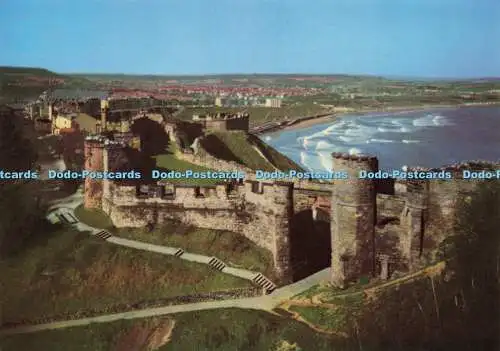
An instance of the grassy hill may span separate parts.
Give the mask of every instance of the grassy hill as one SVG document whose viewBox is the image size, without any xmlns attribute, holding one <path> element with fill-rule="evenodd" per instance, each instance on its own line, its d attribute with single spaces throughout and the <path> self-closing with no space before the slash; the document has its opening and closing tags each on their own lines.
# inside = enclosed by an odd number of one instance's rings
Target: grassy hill
<svg viewBox="0 0 500 351">
<path fill-rule="evenodd" d="M 5 103 L 23 101 L 37 98 L 40 94 L 51 86 L 61 88 L 93 88 L 93 83 L 82 77 L 75 77 L 59 74 L 43 68 L 25 67 L 0 66 L 0 102 Z"/>
<path fill-rule="evenodd" d="M 274 171 L 275 167 L 283 171 L 287 171 L 291 169 L 302 170 L 300 166 L 270 146 L 261 141 L 258 137 L 241 131 L 233 131 L 229 132 L 213 132 L 200 139 L 201 152 L 204 152 L 219 159 L 238 163 L 254 170 L 259 170 Z"/>
</svg>

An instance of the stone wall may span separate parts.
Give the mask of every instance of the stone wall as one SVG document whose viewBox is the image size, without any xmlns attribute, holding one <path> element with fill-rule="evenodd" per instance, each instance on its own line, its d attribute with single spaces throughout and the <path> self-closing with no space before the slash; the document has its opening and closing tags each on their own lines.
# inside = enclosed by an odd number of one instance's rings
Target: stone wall
<svg viewBox="0 0 500 351">
<path fill-rule="evenodd" d="M 247 167 L 236 162 L 221 160 L 214 157 L 206 152 L 202 152 L 197 154 L 178 151 L 176 155 L 177 158 L 197 165 L 211 169 L 226 172 L 239 171 L 245 173 L 245 179 L 253 181 L 262 182 L 262 180 L 256 180 L 255 171 Z M 301 189 L 305 191 L 309 190 L 312 191 L 317 191 L 317 195 L 322 195 L 326 192 L 331 191 L 333 187 L 333 183 L 327 182 L 322 183 L 313 181 L 294 178 L 286 181 L 293 182 L 296 189 Z"/>
<path fill-rule="evenodd" d="M 377 202 L 377 213 L 378 217 L 382 216 L 391 217 L 399 217 L 403 211 L 405 204 L 405 198 L 399 195 L 395 195 L 377 194 L 376 200 Z"/>
<path fill-rule="evenodd" d="M 292 275 L 290 259 L 290 224 L 293 217 L 319 203 L 330 209 L 332 251 L 331 256 L 332 282 L 340 286 L 361 276 L 373 275 L 376 270 L 377 254 L 389 255 L 391 262 L 397 261 L 397 266 L 416 270 L 426 249 L 433 250 L 443 237 L 429 235 L 433 222 L 437 228 L 445 228 L 444 223 L 451 223 L 458 198 L 474 189 L 477 182 L 464 180 L 434 181 L 393 181 L 393 189 L 385 189 L 386 194 L 376 193 L 382 189 L 374 181 L 357 179 L 359 170 L 374 171 L 378 170 L 378 160 L 374 157 L 333 154 L 333 168 L 346 170 L 350 175 L 349 180 L 339 180 L 332 183 L 319 183 L 296 179 L 291 182 L 274 182 L 256 181 L 254 171 L 236 163 L 217 159 L 209 154 L 178 152 L 177 158 L 215 170 L 231 172 L 240 171 L 246 174 L 245 182 L 230 189 L 228 184 L 205 187 L 187 186 L 157 186 L 153 192 L 143 192 L 140 187 L 130 186 L 104 181 L 99 194 L 89 203 L 95 207 L 99 196 L 103 196 L 102 207 L 118 227 L 143 227 L 151 223 L 160 225 L 168 220 L 175 219 L 197 227 L 237 232 L 272 252 L 277 276 L 284 282 L 289 282 Z M 105 164 L 112 163 L 118 153 L 111 158 L 107 147 L 103 155 Z M 175 126 L 165 125 L 170 135 L 176 136 Z M 94 186 L 94 181 L 86 185 L 86 198 Z M 99 167 L 98 161 L 86 164 L 88 168 Z M 93 153 L 90 148 L 86 148 L 86 155 Z M 440 235 L 447 235 L 447 230 L 442 230 Z M 382 223 L 376 229 L 377 219 Z M 98 148 L 95 157 L 100 158 Z"/>
<path fill-rule="evenodd" d="M 159 225 L 173 219 L 198 227 L 235 232 L 240 233 L 258 245 L 271 251 L 274 256 L 278 279 L 289 280 L 290 275 L 287 258 L 289 230 L 288 225 L 293 215 L 293 184 L 278 184 L 262 183 L 260 189 L 254 188 L 251 182 L 246 182 L 242 185 L 237 186 L 233 192 L 228 193 L 225 185 L 219 185 L 212 187 L 175 186 L 171 193 L 161 196 L 139 195 L 140 187 L 120 185 L 106 180 L 107 193 L 103 200 L 102 208 L 109 216 L 117 227 L 144 227 L 150 223 Z"/>
<path fill-rule="evenodd" d="M 249 115 L 233 115 L 225 116 L 221 115 L 219 116 L 206 116 L 200 117 L 198 116 L 192 120 L 195 123 L 201 124 L 205 130 L 220 131 L 230 131 L 234 130 L 249 131 Z"/>
</svg>

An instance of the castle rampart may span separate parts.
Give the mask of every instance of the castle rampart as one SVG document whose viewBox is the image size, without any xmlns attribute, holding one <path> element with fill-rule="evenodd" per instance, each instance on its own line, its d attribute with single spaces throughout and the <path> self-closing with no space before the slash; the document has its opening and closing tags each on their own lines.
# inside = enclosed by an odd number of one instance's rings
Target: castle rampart
<svg viewBox="0 0 500 351">
<path fill-rule="evenodd" d="M 291 277 L 289 237 L 289 225 L 293 211 L 293 183 L 278 184 L 264 183 L 260 192 L 254 192 L 249 182 L 242 185 L 236 185 L 231 192 L 226 184 L 207 187 L 160 185 L 152 186 L 141 186 L 123 185 L 110 181 L 105 181 L 109 186 L 110 190 L 103 199 L 102 208 L 108 214 L 115 225 L 122 227 L 143 227 L 149 224 L 159 225 L 172 218 L 198 227 L 231 231 L 241 233 L 260 246 L 269 250 L 273 253 L 277 278 L 283 281 L 290 281 Z"/>
<path fill-rule="evenodd" d="M 333 153 L 333 170 L 345 170 L 350 178 L 328 183 L 318 183 L 302 180 L 296 180 L 287 182 L 257 181 L 253 172 L 238 164 L 219 160 L 209 155 L 191 155 L 180 153 L 180 157 L 209 168 L 225 171 L 244 170 L 247 176 L 244 182 L 231 184 L 227 183 L 210 186 L 184 186 L 162 183 L 154 185 L 132 185 L 121 182 L 103 181 L 87 178 L 85 186 L 85 207 L 102 208 L 110 217 L 115 225 L 121 227 L 144 227 L 149 224 L 159 225 L 173 219 L 198 227 L 229 231 L 240 233 L 258 245 L 272 252 L 277 278 L 283 282 L 290 282 L 294 274 L 294 266 L 291 243 L 292 219 L 300 212 L 321 206 L 323 211 L 330 206 L 330 219 L 332 283 L 340 287 L 362 276 L 371 276 L 380 271 L 386 277 L 391 275 L 391 269 L 415 270 L 422 262 L 429 225 L 432 221 L 443 223 L 441 218 L 452 219 L 458 197 L 473 190 L 478 182 L 456 178 L 452 180 L 410 181 L 395 180 L 392 190 L 386 186 L 383 191 L 376 181 L 359 179 L 359 171 L 378 171 L 378 160 L 374 157 Z M 121 162 L 125 144 L 108 142 L 101 138 L 88 138 L 85 143 L 86 168 L 92 170 L 114 170 Z M 463 169 L 474 169 L 470 165 L 446 167 L 458 177 Z"/>
<path fill-rule="evenodd" d="M 334 182 L 331 204 L 331 227 L 332 257 L 331 261 L 332 271 L 332 283 L 341 287 L 350 281 L 364 275 L 372 275 L 375 269 L 374 242 L 376 215 L 376 194 L 375 181 L 359 179 L 359 172 L 363 170 L 373 172 L 378 171 L 378 159 L 373 157 L 333 153 L 333 170 L 345 170 L 350 177 L 346 180 L 340 180 Z"/>
<path fill-rule="evenodd" d="M 218 114 L 197 115 L 193 115 L 193 122 L 201 124 L 205 130 L 218 131 L 230 131 L 234 130 L 247 131 L 249 130 L 249 114 L 247 113 L 225 114 L 227 113 L 216 113 Z"/>
</svg>

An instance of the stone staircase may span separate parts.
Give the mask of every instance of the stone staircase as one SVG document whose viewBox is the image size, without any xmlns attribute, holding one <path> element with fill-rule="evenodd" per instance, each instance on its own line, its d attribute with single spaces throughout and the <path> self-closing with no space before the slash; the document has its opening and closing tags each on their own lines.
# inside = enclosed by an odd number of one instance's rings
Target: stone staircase
<svg viewBox="0 0 500 351">
<path fill-rule="evenodd" d="M 75 224 L 79 222 L 77 218 L 72 215 L 71 213 L 67 212 L 63 212 L 56 214 L 56 216 L 60 221 L 62 223 L 71 224 Z"/>
<path fill-rule="evenodd" d="M 268 294 L 276 290 L 277 286 L 271 281 L 266 277 L 260 273 L 253 278 L 253 282 L 258 285 L 264 288 L 267 294 Z"/>
<path fill-rule="evenodd" d="M 106 240 L 112 237 L 112 234 L 104 230 L 103 230 L 93 235 L 96 237 L 103 240 Z"/>
<path fill-rule="evenodd" d="M 182 249 L 178 249 L 174 254 L 175 257 L 179 257 L 183 255 L 185 251 Z"/>
<path fill-rule="evenodd" d="M 215 257 L 212 257 L 209 261 L 208 265 L 220 271 L 222 271 L 226 266 L 226 264 L 219 259 Z"/>
</svg>

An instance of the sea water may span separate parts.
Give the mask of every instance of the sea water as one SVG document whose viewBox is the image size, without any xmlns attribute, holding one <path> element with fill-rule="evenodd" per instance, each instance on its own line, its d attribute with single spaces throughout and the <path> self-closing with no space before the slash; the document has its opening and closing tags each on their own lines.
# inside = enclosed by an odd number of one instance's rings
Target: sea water
<svg viewBox="0 0 500 351">
<path fill-rule="evenodd" d="M 469 107 L 447 108 L 406 112 L 382 113 L 362 115 L 351 115 L 338 118 L 336 121 L 296 130 L 280 131 L 262 136 L 263 140 L 308 170 L 315 171 L 332 170 L 331 152 L 340 152 L 357 153 L 377 155 L 381 169 L 389 169 L 400 168 L 405 165 L 428 167 L 436 167 L 465 160 L 485 160 L 496 161 L 500 160 L 500 106 L 475 106 Z"/>
</svg>

